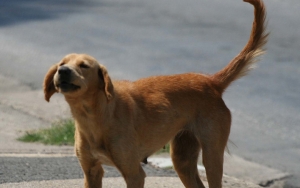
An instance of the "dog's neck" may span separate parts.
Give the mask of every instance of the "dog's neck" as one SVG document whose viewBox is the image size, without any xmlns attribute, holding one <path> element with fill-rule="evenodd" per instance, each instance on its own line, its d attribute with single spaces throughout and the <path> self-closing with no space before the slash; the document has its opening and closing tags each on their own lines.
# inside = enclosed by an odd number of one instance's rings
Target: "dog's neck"
<svg viewBox="0 0 300 188">
<path fill-rule="evenodd" d="M 65 96 L 65 98 L 69 105 L 72 113 L 74 117 L 81 118 L 95 118 L 100 119 L 104 117 L 109 112 L 108 107 L 108 102 L 105 96 L 102 92 L 97 92 L 93 93 L 88 93 L 79 97 L 73 97 Z"/>
<path fill-rule="evenodd" d="M 90 93 L 80 97 L 73 98 L 65 96 L 65 98 L 69 105 L 72 114 L 75 119 L 76 130 L 80 132 L 80 135 L 84 137 L 88 137 L 96 142 L 96 140 L 101 140 L 102 135 L 106 133 L 104 132 L 109 128 L 105 122 L 107 121 L 106 119 L 111 116 L 110 110 L 112 104 L 108 102 L 106 96 L 100 92 L 95 93 Z"/>
</svg>

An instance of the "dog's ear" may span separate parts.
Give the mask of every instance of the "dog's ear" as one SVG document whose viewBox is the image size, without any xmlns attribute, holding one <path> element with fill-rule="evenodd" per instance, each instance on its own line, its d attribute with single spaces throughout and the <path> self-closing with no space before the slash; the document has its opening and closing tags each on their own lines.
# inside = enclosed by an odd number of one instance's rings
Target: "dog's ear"
<svg viewBox="0 0 300 188">
<path fill-rule="evenodd" d="M 107 70 L 103 65 L 99 65 L 99 69 L 98 74 L 100 80 L 101 86 L 100 84 L 101 89 L 103 89 L 105 94 L 108 101 L 108 102 L 113 98 L 114 92 L 114 88 L 111 80 L 108 74 Z"/>
<path fill-rule="evenodd" d="M 50 99 L 52 95 L 56 92 L 57 92 L 57 91 L 54 84 L 53 79 L 56 72 L 58 68 L 58 64 L 54 65 L 50 68 L 46 74 L 45 79 L 44 77 L 43 87 L 45 100 L 49 102 Z"/>
</svg>

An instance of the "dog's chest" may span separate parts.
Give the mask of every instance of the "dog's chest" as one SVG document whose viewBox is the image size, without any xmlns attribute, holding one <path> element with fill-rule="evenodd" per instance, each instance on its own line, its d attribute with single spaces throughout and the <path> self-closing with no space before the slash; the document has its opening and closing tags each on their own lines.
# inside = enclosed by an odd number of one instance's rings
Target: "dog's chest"
<svg viewBox="0 0 300 188">
<path fill-rule="evenodd" d="M 98 122 L 95 120 L 90 120 L 93 118 L 82 118 L 78 120 L 77 121 L 77 130 L 81 130 L 79 135 L 87 140 L 87 146 L 89 149 L 89 153 L 91 157 L 92 158 L 98 160 L 96 161 L 102 164 L 111 166 L 115 166 L 111 159 L 102 142 L 101 135 L 101 131 L 97 130 L 98 124 L 92 122 Z M 79 126 L 81 125 L 86 125 L 84 126 Z"/>
</svg>

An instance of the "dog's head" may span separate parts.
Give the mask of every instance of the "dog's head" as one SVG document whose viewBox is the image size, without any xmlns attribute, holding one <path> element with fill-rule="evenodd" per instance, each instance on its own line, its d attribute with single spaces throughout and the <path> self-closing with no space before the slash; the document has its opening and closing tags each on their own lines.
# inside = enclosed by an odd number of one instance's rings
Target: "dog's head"
<svg viewBox="0 0 300 188">
<path fill-rule="evenodd" d="M 97 62 L 97 60 L 90 56 L 83 54 L 69 54 L 63 58 L 60 62 L 52 66 L 49 70 L 44 79 L 43 88 L 44 88 L 45 100 L 49 101 L 51 97 L 55 92 L 59 92 L 63 94 L 67 97 L 78 97 L 82 96 L 87 92 L 92 92 L 100 90 L 104 93 L 108 101 L 112 100 L 113 94 L 113 85 L 105 67 Z"/>
</svg>

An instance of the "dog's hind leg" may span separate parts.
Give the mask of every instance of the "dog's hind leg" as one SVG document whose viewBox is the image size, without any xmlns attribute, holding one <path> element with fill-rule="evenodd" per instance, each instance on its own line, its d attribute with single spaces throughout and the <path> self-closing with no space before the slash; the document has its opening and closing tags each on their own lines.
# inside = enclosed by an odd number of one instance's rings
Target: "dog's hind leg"
<svg viewBox="0 0 300 188">
<path fill-rule="evenodd" d="M 223 162 L 224 148 L 227 146 L 216 146 L 220 143 L 214 142 L 209 142 L 202 144 L 202 147 L 203 163 L 205 167 L 209 187 L 216 188 L 221 188 L 222 186 L 223 166 Z"/>
<path fill-rule="evenodd" d="M 205 167 L 208 183 L 210 188 L 222 188 L 223 165 L 224 153 L 229 135 L 230 131 L 231 118 L 229 110 L 226 108 L 222 108 L 220 107 L 218 111 L 214 113 L 212 113 L 210 117 L 206 119 L 201 122 L 200 130 L 200 142 L 202 150 L 203 159 L 203 163 Z"/>
<path fill-rule="evenodd" d="M 200 145 L 194 134 L 188 131 L 181 131 L 183 132 L 179 132 L 171 142 L 171 155 L 174 167 L 180 178 L 182 182 L 186 188 L 204 188 L 204 186 L 199 177 L 197 166 L 198 157 L 200 150 Z"/>
</svg>

